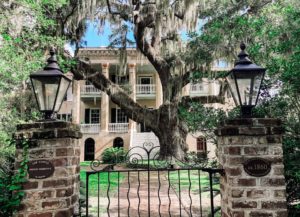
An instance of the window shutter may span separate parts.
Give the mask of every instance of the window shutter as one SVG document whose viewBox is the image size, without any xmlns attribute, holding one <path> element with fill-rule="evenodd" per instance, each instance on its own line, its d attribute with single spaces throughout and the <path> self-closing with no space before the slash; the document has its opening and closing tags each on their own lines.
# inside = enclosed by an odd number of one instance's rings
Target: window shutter
<svg viewBox="0 0 300 217">
<path fill-rule="evenodd" d="M 111 111 L 111 123 L 116 123 L 116 108 L 112 108 Z"/>
<path fill-rule="evenodd" d="M 85 109 L 85 122 L 86 124 L 90 123 L 90 109 Z"/>
</svg>

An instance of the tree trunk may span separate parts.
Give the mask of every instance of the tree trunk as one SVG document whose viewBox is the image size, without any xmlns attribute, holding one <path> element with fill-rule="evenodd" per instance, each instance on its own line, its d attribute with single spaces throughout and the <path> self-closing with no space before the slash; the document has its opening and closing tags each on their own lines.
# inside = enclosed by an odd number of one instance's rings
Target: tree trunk
<svg viewBox="0 0 300 217">
<path fill-rule="evenodd" d="M 186 138 L 188 133 L 187 126 L 186 128 L 183 121 L 178 118 L 178 104 L 173 103 L 169 104 L 163 104 L 159 109 L 159 121 L 156 129 L 152 129 L 158 138 L 160 143 L 160 154 L 159 159 L 171 159 L 169 158 L 174 157 L 180 160 L 184 160 L 186 153 L 188 149 L 186 142 Z"/>
</svg>

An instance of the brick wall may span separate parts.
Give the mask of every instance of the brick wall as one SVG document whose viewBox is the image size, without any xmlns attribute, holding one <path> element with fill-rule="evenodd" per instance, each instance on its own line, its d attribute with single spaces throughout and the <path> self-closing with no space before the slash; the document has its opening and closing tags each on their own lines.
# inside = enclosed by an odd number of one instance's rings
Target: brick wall
<svg viewBox="0 0 300 217">
<path fill-rule="evenodd" d="M 226 121 L 217 131 L 218 139 L 218 155 L 220 163 L 225 170 L 226 175 L 221 178 L 222 212 L 222 216 L 227 217 L 283 217 L 287 216 L 285 186 L 282 145 L 282 136 L 283 130 L 280 121 L 276 119 L 234 119 Z M 244 170 L 243 164 L 247 159 L 257 157 L 269 160 L 271 163 L 271 172 L 265 176 L 259 177 L 250 176 Z"/>
<path fill-rule="evenodd" d="M 21 217 L 69 217 L 78 212 L 79 187 L 79 176 L 80 168 L 79 164 L 80 150 L 78 138 L 81 138 L 81 134 L 77 125 L 65 122 L 41 122 L 37 123 L 19 125 L 18 130 L 14 137 L 17 139 L 16 160 L 15 169 L 18 169 L 22 155 L 22 145 L 19 141 L 23 138 L 27 138 L 30 139 L 29 148 L 29 161 L 38 160 L 48 160 L 54 165 L 54 172 L 52 176 L 44 179 L 35 179 L 27 177 L 27 181 L 23 186 L 25 195 L 20 208 L 16 216 Z"/>
</svg>

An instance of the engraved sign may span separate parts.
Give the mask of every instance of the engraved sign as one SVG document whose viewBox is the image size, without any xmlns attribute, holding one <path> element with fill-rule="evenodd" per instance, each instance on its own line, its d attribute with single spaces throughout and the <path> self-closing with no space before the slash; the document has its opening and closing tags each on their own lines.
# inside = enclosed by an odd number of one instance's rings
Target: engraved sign
<svg viewBox="0 0 300 217">
<path fill-rule="evenodd" d="M 244 163 L 244 169 L 249 175 L 257 177 L 261 177 L 266 175 L 270 172 L 271 168 L 271 163 L 267 160 L 260 158 L 252 158 L 248 160 Z"/>
<path fill-rule="evenodd" d="M 30 161 L 28 164 L 28 170 L 29 178 L 42 179 L 44 179 L 50 177 L 54 172 L 54 168 L 53 164 L 49 161 L 45 160 L 33 160 L 35 161 Z"/>
</svg>

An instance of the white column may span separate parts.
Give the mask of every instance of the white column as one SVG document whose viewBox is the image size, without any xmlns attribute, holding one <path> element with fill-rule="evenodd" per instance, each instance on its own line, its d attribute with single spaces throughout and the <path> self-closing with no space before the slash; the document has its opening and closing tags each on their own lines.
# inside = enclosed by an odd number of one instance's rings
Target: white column
<svg viewBox="0 0 300 217">
<path fill-rule="evenodd" d="M 161 104 L 162 106 L 163 100 L 163 98 L 162 87 L 160 79 L 158 74 L 156 71 L 155 75 L 156 87 L 156 108 L 158 108 Z"/>
<path fill-rule="evenodd" d="M 81 105 L 80 96 L 80 81 L 73 80 L 73 101 L 72 118 L 72 122 L 76 124 L 80 124 L 80 103 Z"/>
<path fill-rule="evenodd" d="M 109 114 L 109 99 L 108 95 L 104 92 L 102 92 L 101 95 L 101 131 L 103 131 L 108 132 Z M 103 75 L 107 78 L 109 78 L 109 65 L 108 63 L 104 63 L 103 65 L 102 63 L 102 71 Z"/>
<path fill-rule="evenodd" d="M 132 64 L 128 64 L 129 70 L 129 81 L 132 91 L 131 95 L 130 95 L 133 100 L 136 101 L 136 64 L 130 63 Z M 135 122 L 131 120 L 130 119 L 129 126 L 130 131 L 132 131 L 136 132 L 136 122 Z"/>
</svg>

